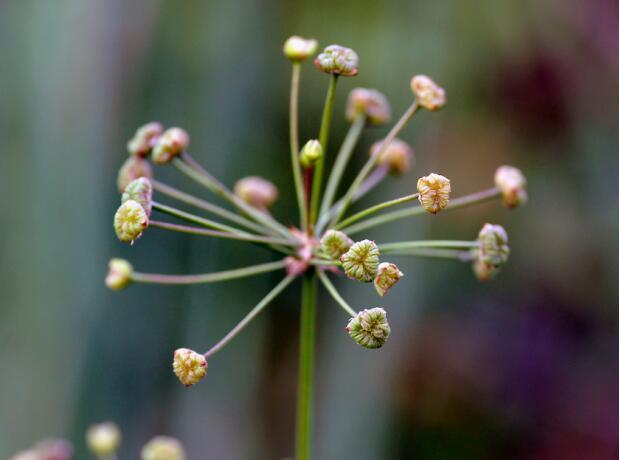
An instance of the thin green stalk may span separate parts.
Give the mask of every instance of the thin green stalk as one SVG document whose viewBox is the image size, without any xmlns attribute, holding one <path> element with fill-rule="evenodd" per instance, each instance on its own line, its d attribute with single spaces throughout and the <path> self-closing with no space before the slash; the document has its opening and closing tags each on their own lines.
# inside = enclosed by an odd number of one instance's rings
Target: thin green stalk
<svg viewBox="0 0 620 460">
<path fill-rule="evenodd" d="M 410 256 L 434 258 L 455 259 L 463 262 L 472 261 L 472 255 L 470 251 L 457 250 L 453 249 L 419 248 L 411 248 L 397 251 L 397 250 L 389 253 L 393 256 Z"/>
<path fill-rule="evenodd" d="M 378 245 L 381 253 L 385 254 L 408 249 L 415 248 L 475 248 L 479 247 L 479 243 L 476 241 L 463 241 L 441 240 L 424 240 L 420 241 L 411 241 L 388 243 Z"/>
<path fill-rule="evenodd" d="M 331 75 L 323 112 L 319 136 L 319 141 L 323 150 L 323 156 L 318 162 L 315 167 L 314 172 L 312 188 L 311 211 L 311 220 L 312 224 L 316 223 L 318 215 L 319 203 L 321 192 L 322 180 L 324 164 L 327 151 L 327 147 L 334 103 L 335 91 L 338 79 L 338 75 Z"/>
<path fill-rule="evenodd" d="M 296 278 L 293 276 L 287 276 L 268 293 L 244 318 L 225 336 L 216 344 L 204 353 L 205 358 L 209 358 L 219 351 L 244 329 L 263 309 Z"/>
<path fill-rule="evenodd" d="M 427 214 L 427 211 L 421 206 L 416 206 L 411 208 L 402 210 L 394 211 L 363 221 L 349 227 L 342 229 L 346 234 L 352 234 L 387 223 L 404 218 Z M 446 208 L 441 212 L 443 213 L 447 211 L 462 208 L 471 205 L 485 202 L 501 196 L 501 191 L 495 187 L 493 188 L 478 192 L 451 200 Z"/>
<path fill-rule="evenodd" d="M 131 277 L 132 281 L 140 283 L 163 284 L 173 284 L 178 285 L 211 283 L 247 277 L 278 270 L 285 268 L 285 261 L 279 261 L 261 264 L 235 269 L 204 274 L 186 275 L 176 275 L 160 274 L 142 273 L 134 272 Z"/>
<path fill-rule="evenodd" d="M 419 108 L 416 100 L 411 105 L 394 126 L 382 142 L 376 154 L 371 156 L 353 182 L 343 198 L 343 204 L 336 216 L 332 221 L 332 226 L 340 221 L 346 211 L 351 203 L 353 196 L 355 192 L 375 166 L 385 151 L 410 119 L 412 118 Z"/>
<path fill-rule="evenodd" d="M 317 271 L 320 280 L 326 289 L 332 296 L 336 301 L 350 316 L 355 317 L 357 313 L 342 297 L 338 292 L 329 279 L 326 274 L 321 271 Z"/>
<path fill-rule="evenodd" d="M 311 259 L 311 263 L 312 265 L 323 266 L 340 266 L 341 262 L 333 260 L 326 259 L 322 259 L 318 258 L 320 259 Z"/>
<path fill-rule="evenodd" d="M 305 230 L 307 226 L 307 207 L 304 192 L 299 155 L 300 151 L 298 129 L 298 106 L 300 79 L 300 75 L 301 65 L 299 61 L 293 61 L 292 66 L 292 74 L 290 96 L 290 144 L 292 168 L 297 200 L 300 214 L 300 222 L 301 228 Z"/>
<path fill-rule="evenodd" d="M 303 275 L 302 284 L 300 330 L 299 369 L 296 430 L 296 460 L 309 460 L 311 449 L 312 417 L 313 383 L 314 373 L 314 358 L 316 335 L 316 311 L 317 289 L 317 276 L 314 271 Z"/>
<path fill-rule="evenodd" d="M 333 167 L 328 180 L 319 213 L 320 217 L 327 212 L 333 204 L 334 198 L 346 167 L 363 130 L 366 122 L 366 115 L 360 114 L 353 122 L 346 136 L 338 153 Z"/>
<path fill-rule="evenodd" d="M 243 235 L 249 235 L 249 233 L 241 230 L 212 220 L 197 216 L 193 214 L 153 201 L 152 206 L 153 209 L 166 214 L 209 228 L 215 229 L 220 231 Z"/>
<path fill-rule="evenodd" d="M 351 216 L 338 224 L 333 228 L 340 229 L 348 226 L 349 225 L 377 212 L 387 208 L 393 206 L 406 203 L 417 199 L 420 194 L 417 193 L 387 201 L 373 206 L 359 212 Z"/>
</svg>

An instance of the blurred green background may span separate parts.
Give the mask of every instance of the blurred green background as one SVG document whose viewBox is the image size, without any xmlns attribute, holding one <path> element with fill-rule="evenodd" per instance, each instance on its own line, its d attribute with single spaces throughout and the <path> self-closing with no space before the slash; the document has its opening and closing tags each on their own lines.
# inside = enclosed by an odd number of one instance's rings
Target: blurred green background
<svg viewBox="0 0 620 460">
<path fill-rule="evenodd" d="M 484 222 L 501 223 L 510 234 L 512 253 L 509 264 L 491 284 L 479 285 L 468 266 L 448 261 L 398 258 L 406 278 L 383 302 L 394 330 L 389 345 L 376 353 L 355 346 L 343 331 L 346 317 L 326 294 L 320 299 L 314 456 L 321 459 L 616 458 L 618 451 L 618 258 L 618 3 L 611 0 L 341 1 L 177 1 L 0 1 L 0 180 L 2 207 L 0 290 L 0 459 L 46 436 L 65 436 L 75 444 L 78 459 L 87 459 L 82 432 L 93 422 L 111 419 L 119 423 L 125 436 L 120 458 L 136 458 L 141 445 L 157 433 L 178 436 L 185 444 L 190 459 L 277 459 L 292 455 L 297 361 L 298 286 L 285 292 L 243 335 L 210 361 L 209 376 L 190 391 L 181 387 L 170 370 L 171 352 L 180 345 L 203 350 L 224 335 L 281 275 L 189 288 L 134 286 L 122 292 L 106 291 L 103 282 L 110 256 L 126 257 L 142 272 L 198 273 L 270 260 L 269 252 L 236 244 L 151 230 L 131 248 L 117 242 L 111 220 L 120 199 L 114 185 L 117 171 L 126 156 L 125 143 L 140 123 L 153 120 L 186 128 L 192 136 L 192 154 L 228 184 L 249 173 L 267 176 L 284 191 L 292 190 L 286 127 L 290 69 L 280 50 L 285 38 L 295 33 L 353 47 L 361 57 L 359 77 L 341 80 L 330 148 L 333 152 L 347 130 L 342 116 L 346 94 L 355 86 L 375 87 L 387 95 L 397 116 L 410 104 L 409 79 L 415 73 L 427 73 L 447 89 L 449 106 L 434 115 L 422 111 L 400 136 L 416 148 L 416 166 L 406 177 L 387 182 L 366 204 L 410 192 L 418 177 L 434 170 L 451 178 L 455 197 L 490 186 L 496 166 L 514 163 L 528 176 L 530 204 L 512 212 L 495 202 L 438 216 L 413 218 L 364 235 L 382 241 L 424 238 L 473 239 Z M 308 63 L 302 72 L 301 138 L 316 137 L 327 79 Z M 356 306 L 367 308 L 372 288 L 340 281 L 342 292 Z M 365 161 L 369 145 L 388 130 L 376 127 L 365 132 L 348 177 Z M 157 178 L 208 197 L 171 169 L 157 168 Z M 287 223 L 295 212 L 293 194 L 285 191 L 273 212 Z"/>
</svg>

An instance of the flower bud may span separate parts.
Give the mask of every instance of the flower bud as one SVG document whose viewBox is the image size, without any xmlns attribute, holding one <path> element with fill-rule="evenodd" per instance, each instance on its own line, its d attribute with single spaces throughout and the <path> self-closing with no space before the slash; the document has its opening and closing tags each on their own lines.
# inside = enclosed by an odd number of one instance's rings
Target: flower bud
<svg viewBox="0 0 620 460">
<path fill-rule="evenodd" d="M 435 214 L 445 208 L 449 202 L 449 196 L 451 191 L 450 180 L 443 176 L 433 173 L 423 177 L 418 180 L 417 187 L 419 194 L 419 200 L 422 206 L 430 213 Z"/>
<path fill-rule="evenodd" d="M 114 217 L 114 229 L 119 240 L 123 242 L 130 242 L 132 243 L 141 236 L 143 232 L 148 226 L 149 220 L 145 210 L 139 203 L 133 200 L 128 200 L 119 207 Z"/>
<path fill-rule="evenodd" d="M 235 194 L 245 202 L 259 209 L 265 209 L 271 206 L 276 201 L 279 193 L 277 187 L 271 182 L 263 178 L 256 176 L 249 176 L 236 182 L 234 189 Z"/>
<path fill-rule="evenodd" d="M 424 75 L 415 75 L 411 81 L 411 88 L 417 99 L 418 104 L 430 111 L 435 111 L 441 109 L 446 103 L 446 97 L 444 89 L 439 86 L 430 78 Z"/>
<path fill-rule="evenodd" d="M 183 446 L 177 439 L 165 436 L 157 436 L 149 441 L 141 450 L 141 460 L 185 460 L 186 456 Z"/>
<path fill-rule="evenodd" d="M 322 53 L 318 55 L 314 62 L 316 67 L 323 72 L 335 75 L 350 76 L 354 76 L 358 74 L 359 57 L 352 49 L 337 45 L 331 45 L 326 47 Z"/>
<path fill-rule="evenodd" d="M 166 130 L 158 139 L 153 149 L 152 156 L 153 162 L 160 165 L 168 163 L 175 157 L 188 148 L 190 140 L 188 133 L 182 128 L 174 127 Z"/>
<path fill-rule="evenodd" d="M 121 203 L 124 203 L 129 200 L 133 200 L 139 203 L 144 209 L 148 217 L 150 217 L 152 206 L 152 188 L 151 181 L 145 177 L 141 177 L 128 184 L 121 198 Z"/>
<path fill-rule="evenodd" d="M 347 276 L 362 282 L 371 282 L 376 274 L 379 263 L 379 259 L 380 253 L 377 245 L 372 241 L 366 239 L 355 243 L 351 246 L 347 252 L 340 257 L 343 268 Z"/>
<path fill-rule="evenodd" d="M 105 422 L 99 424 L 93 425 L 88 428 L 86 435 L 86 442 L 91 452 L 100 457 L 109 456 L 116 453 L 119 447 L 121 440 L 121 434 L 120 430 L 116 424 L 112 422 Z"/>
<path fill-rule="evenodd" d="M 376 308 L 366 309 L 361 311 L 354 317 L 350 319 L 346 329 L 352 339 L 358 344 L 366 348 L 374 349 L 382 347 L 389 337 L 391 330 L 387 318 L 386 312 L 383 308 L 375 307 Z"/>
<path fill-rule="evenodd" d="M 507 233 L 502 226 L 486 223 L 479 233 L 478 238 L 479 247 L 476 252 L 473 264 L 473 270 L 477 278 L 481 281 L 487 281 L 496 275 L 504 264 L 507 262 L 510 252 Z"/>
<path fill-rule="evenodd" d="M 300 153 L 300 161 L 301 165 L 307 168 L 315 165 L 323 156 L 323 150 L 321 145 L 318 140 L 309 140 L 302 149 Z"/>
<path fill-rule="evenodd" d="M 63 439 L 46 439 L 38 442 L 35 446 L 34 450 L 37 455 L 39 460 L 71 460 L 73 457 L 74 449 L 71 443 Z"/>
<path fill-rule="evenodd" d="M 173 370 L 175 374 L 184 386 L 189 387 L 199 382 L 206 375 L 208 366 L 206 358 L 202 355 L 190 349 L 185 348 L 181 348 L 174 351 Z"/>
<path fill-rule="evenodd" d="M 21 451 L 15 454 L 11 457 L 10 456 L 10 460 L 41 460 L 41 458 L 37 452 L 35 450 L 29 449 L 30 450 Z"/>
<path fill-rule="evenodd" d="M 133 137 L 128 141 L 127 148 L 129 153 L 136 156 L 143 157 L 147 156 L 151 151 L 157 139 L 163 133 L 163 125 L 158 122 L 150 122 L 138 128 Z"/>
<path fill-rule="evenodd" d="M 331 229 L 325 232 L 320 241 L 321 247 L 324 253 L 334 260 L 339 260 L 341 256 L 347 252 L 353 244 L 353 241 L 343 232 Z"/>
<path fill-rule="evenodd" d="M 383 152 L 377 163 L 379 165 L 384 165 L 388 167 L 390 172 L 395 175 L 401 175 L 407 172 L 410 168 L 411 161 L 413 157 L 413 149 L 405 142 L 397 138 L 395 138 Z M 371 156 L 377 155 L 384 141 L 376 141 L 371 147 L 370 152 Z"/>
<path fill-rule="evenodd" d="M 117 181 L 119 192 L 122 193 L 130 182 L 141 177 L 145 177 L 152 180 L 153 174 L 151 166 L 146 159 L 136 156 L 130 156 L 122 165 L 119 171 Z"/>
<path fill-rule="evenodd" d="M 527 197 L 526 186 L 527 182 L 524 176 L 520 170 L 512 166 L 503 165 L 496 170 L 495 177 L 495 185 L 501 190 L 504 204 L 507 208 L 514 208 L 527 202 Z"/>
<path fill-rule="evenodd" d="M 133 272 L 133 267 L 128 261 L 118 258 L 114 258 L 109 261 L 109 269 L 105 281 L 106 286 L 110 289 L 114 290 L 118 290 L 122 289 L 131 283 Z"/>
<path fill-rule="evenodd" d="M 394 286 L 400 279 L 404 275 L 394 263 L 381 263 L 378 267 L 376 275 L 374 279 L 374 286 L 380 296 L 384 296 L 392 286 Z"/>
<path fill-rule="evenodd" d="M 312 55 L 316 53 L 318 46 L 318 42 L 314 39 L 308 39 L 298 36 L 292 36 L 286 40 L 283 49 L 285 56 L 292 61 L 303 61 Z"/>
<path fill-rule="evenodd" d="M 363 88 L 355 88 L 349 94 L 345 114 L 345 118 L 352 123 L 360 114 L 366 115 L 368 122 L 374 125 L 381 125 L 387 123 L 391 116 L 391 111 L 389 103 L 383 94 L 376 90 Z"/>
</svg>

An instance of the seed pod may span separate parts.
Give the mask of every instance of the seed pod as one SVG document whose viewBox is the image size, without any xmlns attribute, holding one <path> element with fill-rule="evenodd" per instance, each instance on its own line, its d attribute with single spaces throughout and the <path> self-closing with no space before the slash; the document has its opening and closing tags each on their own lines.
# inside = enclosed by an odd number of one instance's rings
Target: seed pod
<svg viewBox="0 0 620 460">
<path fill-rule="evenodd" d="M 379 259 L 380 253 L 377 245 L 373 241 L 367 240 L 363 240 L 353 244 L 346 253 L 341 256 L 340 260 L 345 273 L 351 278 L 363 282 L 371 282 L 376 274 L 379 263 Z"/>
<path fill-rule="evenodd" d="M 353 242 L 344 232 L 331 229 L 326 231 L 320 241 L 323 252 L 333 259 L 337 260 L 350 249 Z"/>
<path fill-rule="evenodd" d="M 435 214 L 445 208 L 449 202 L 449 196 L 451 191 L 450 180 L 443 176 L 433 173 L 418 180 L 417 187 L 419 194 L 419 200 L 422 206 L 430 213 Z"/>
<path fill-rule="evenodd" d="M 199 382 L 206 375 L 208 366 L 206 358 L 202 355 L 190 349 L 184 348 L 175 350 L 173 362 L 173 370 L 175 374 L 184 386 L 189 387 Z"/>
<path fill-rule="evenodd" d="M 330 45 L 324 49 L 323 53 L 318 55 L 314 62 L 316 67 L 323 72 L 335 75 L 348 76 L 354 76 L 358 74 L 359 59 L 358 55 L 352 49 L 337 45 Z"/>
<path fill-rule="evenodd" d="M 389 337 L 391 330 L 387 318 L 386 312 L 383 308 L 375 307 L 376 308 L 366 309 L 361 311 L 349 321 L 346 329 L 352 339 L 358 344 L 366 348 L 374 349 L 382 347 Z"/>
<path fill-rule="evenodd" d="M 376 275 L 374 279 L 374 286 L 380 296 L 384 296 L 392 286 L 394 286 L 404 275 L 394 263 L 381 263 L 378 267 Z"/>
<path fill-rule="evenodd" d="M 381 125 L 386 123 L 390 120 L 391 114 L 391 109 L 389 103 L 384 95 L 378 91 L 373 89 L 359 88 L 355 88 L 349 94 L 346 107 L 345 118 L 352 123 L 360 114 L 366 115 L 368 123 L 374 125 Z"/>
<path fill-rule="evenodd" d="M 430 78 L 424 75 L 415 75 L 411 81 L 411 88 L 417 99 L 418 104 L 430 111 L 435 111 L 441 109 L 446 103 L 446 97 L 445 90 L 439 86 Z"/>
<path fill-rule="evenodd" d="M 527 183 L 526 179 L 520 170 L 516 167 L 504 165 L 499 167 L 496 171 L 494 179 L 496 185 L 501 191 L 504 205 L 509 208 L 514 208 L 527 202 L 527 196 L 526 187 Z"/>
</svg>

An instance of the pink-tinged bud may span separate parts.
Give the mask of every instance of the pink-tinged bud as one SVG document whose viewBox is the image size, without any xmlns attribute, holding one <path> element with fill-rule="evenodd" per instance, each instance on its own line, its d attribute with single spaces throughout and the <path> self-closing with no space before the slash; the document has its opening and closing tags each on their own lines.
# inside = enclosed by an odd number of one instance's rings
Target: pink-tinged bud
<svg viewBox="0 0 620 460">
<path fill-rule="evenodd" d="M 362 310 L 348 322 L 346 329 L 352 339 L 357 343 L 365 348 L 374 349 L 382 347 L 389 337 L 391 330 L 387 318 L 387 313 L 383 308 L 375 307 L 376 308 Z"/>
<path fill-rule="evenodd" d="M 439 86 L 430 78 L 424 75 L 415 75 L 411 81 L 411 88 L 417 99 L 419 105 L 430 111 L 435 111 L 441 109 L 446 103 L 446 95 L 444 89 Z"/>
<path fill-rule="evenodd" d="M 494 180 L 497 187 L 501 190 L 504 204 L 507 208 L 514 208 L 527 202 L 527 196 L 526 187 L 527 183 L 526 179 L 520 170 L 512 166 L 503 165 L 499 167 L 496 171 Z"/>
<path fill-rule="evenodd" d="M 443 176 L 438 174 L 433 173 L 424 177 L 423 177 L 418 180 L 417 188 L 419 193 L 419 200 L 422 206 L 430 213 L 436 214 L 438 212 L 442 210 L 448 205 L 450 193 L 451 191 L 450 180 Z"/>
<path fill-rule="evenodd" d="M 126 260 L 118 258 L 112 258 L 109 263 L 109 269 L 105 281 L 106 286 L 110 289 L 115 290 L 121 290 L 132 282 L 133 268 L 131 264 Z"/>
<path fill-rule="evenodd" d="M 285 261 L 285 266 L 286 272 L 288 276 L 298 276 L 304 273 L 309 268 L 309 263 L 305 260 L 299 259 L 295 257 L 291 256 L 287 256 L 284 261 Z"/>
<path fill-rule="evenodd" d="M 132 243 L 141 236 L 143 232 L 148 226 L 149 220 L 145 210 L 139 203 L 133 200 L 128 200 L 119 207 L 114 217 L 114 229 L 119 240 L 123 242 L 130 242 Z"/>
<path fill-rule="evenodd" d="M 323 72 L 335 75 L 348 76 L 354 76 L 358 74 L 359 59 L 358 55 L 352 49 L 337 45 L 329 45 L 322 53 L 318 55 L 314 62 L 316 67 Z"/>
<path fill-rule="evenodd" d="M 205 377 L 208 366 L 206 358 L 202 355 L 190 349 L 184 348 L 175 350 L 173 362 L 173 371 L 184 386 L 189 387 L 197 383 Z"/>
<path fill-rule="evenodd" d="M 163 133 L 163 125 L 158 122 L 150 122 L 138 128 L 133 137 L 128 142 L 127 147 L 129 154 L 144 157 L 150 153 L 157 139 Z"/>
<path fill-rule="evenodd" d="M 151 166 L 146 159 L 136 156 L 130 156 L 122 165 L 119 171 L 117 181 L 118 188 L 120 193 L 124 191 L 128 184 L 138 178 L 145 177 L 149 179 L 153 179 L 153 174 Z"/>
<path fill-rule="evenodd" d="M 138 202 L 144 209 L 148 217 L 150 217 L 152 206 L 152 188 L 151 181 L 146 178 L 142 177 L 135 180 L 128 184 L 121 198 L 121 203 L 131 200 Z"/>
<path fill-rule="evenodd" d="M 17 453 L 12 456 L 9 460 L 41 460 L 41 458 L 35 450 L 25 450 Z"/>
<path fill-rule="evenodd" d="M 189 135 L 183 128 L 174 127 L 166 130 L 158 139 L 153 149 L 152 156 L 153 162 L 160 165 L 168 163 L 176 156 L 180 154 L 188 148 L 190 141 Z"/>
<path fill-rule="evenodd" d="M 48 439 L 40 441 L 36 444 L 34 449 L 36 452 L 40 460 L 71 460 L 73 457 L 74 449 L 71 443 L 63 439 Z"/>
<path fill-rule="evenodd" d="M 298 36 L 292 36 L 286 40 L 283 49 L 283 51 L 286 57 L 292 61 L 303 61 L 317 52 L 318 42 L 314 39 L 308 39 Z"/>
<path fill-rule="evenodd" d="M 479 232 L 478 239 L 479 247 L 475 252 L 475 256 L 472 268 L 476 276 L 480 281 L 485 282 L 494 277 L 507 262 L 510 253 L 510 249 L 508 245 L 508 236 L 503 226 L 486 223 Z"/>
<path fill-rule="evenodd" d="M 363 240 L 353 244 L 346 253 L 340 257 L 343 269 L 348 277 L 363 282 L 371 282 L 376 274 L 378 269 L 380 252 L 378 247 L 374 241 L 367 240 Z"/>
<path fill-rule="evenodd" d="M 324 253 L 334 260 L 339 260 L 341 256 L 347 252 L 353 244 L 353 241 L 343 232 L 331 229 L 326 231 L 320 241 L 321 247 Z"/>
<path fill-rule="evenodd" d="M 121 443 L 121 433 L 119 428 L 114 422 L 104 422 L 89 427 L 86 434 L 86 443 L 91 452 L 97 456 L 103 458 L 110 456 L 116 453 Z"/>
<path fill-rule="evenodd" d="M 407 172 L 411 166 L 413 155 L 413 149 L 405 142 L 397 138 L 395 138 L 383 152 L 377 163 L 379 165 L 383 165 L 389 168 L 390 173 L 397 175 L 401 175 Z M 377 141 L 371 146 L 370 153 L 373 156 L 377 155 L 384 141 Z"/>
<path fill-rule="evenodd" d="M 141 451 L 140 460 L 186 460 L 186 455 L 183 446 L 177 439 L 166 436 L 157 436 L 148 442 Z"/>
<path fill-rule="evenodd" d="M 376 275 L 374 279 L 374 285 L 376 290 L 380 296 L 384 296 L 389 290 L 393 286 L 405 275 L 400 271 L 396 265 L 392 263 L 381 263 L 378 267 Z"/>
<path fill-rule="evenodd" d="M 378 91 L 372 89 L 360 88 L 355 88 L 349 94 L 345 114 L 345 118 L 352 123 L 360 114 L 366 115 L 368 123 L 375 125 L 381 125 L 387 123 L 390 119 L 391 115 L 391 111 L 389 103 L 384 95 Z"/>
<path fill-rule="evenodd" d="M 236 182 L 234 189 L 235 194 L 245 202 L 259 209 L 265 209 L 269 207 L 277 200 L 279 193 L 277 187 L 271 182 L 263 178 L 256 176 L 249 176 Z"/>
</svg>

